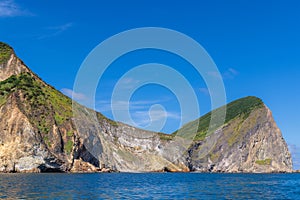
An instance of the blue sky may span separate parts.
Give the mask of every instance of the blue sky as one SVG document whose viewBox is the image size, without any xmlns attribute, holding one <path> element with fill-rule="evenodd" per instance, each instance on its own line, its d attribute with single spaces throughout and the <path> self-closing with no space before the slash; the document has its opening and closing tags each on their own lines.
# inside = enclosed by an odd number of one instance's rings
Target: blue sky
<svg viewBox="0 0 300 200">
<path fill-rule="evenodd" d="M 0 40 L 13 46 L 19 57 L 36 73 L 44 80 L 66 94 L 72 94 L 72 90 L 77 71 L 88 53 L 97 45 L 104 40 L 113 35 L 129 29 L 141 27 L 162 27 L 172 29 L 184 33 L 199 42 L 212 57 L 223 77 L 228 102 L 246 96 L 252 95 L 260 97 L 272 111 L 274 117 L 293 153 L 295 166 L 300 169 L 300 136 L 298 127 L 300 108 L 299 104 L 300 100 L 299 80 L 300 76 L 300 1 L 267 1 L 252 0 L 206 1 L 166 1 L 157 0 L 147 1 L 135 0 L 123 1 L 119 0 L 103 1 L 89 0 L 76 2 L 72 1 L 45 0 L 41 1 L 31 0 L 0 0 Z M 164 52 L 152 50 L 147 51 L 138 51 L 122 57 L 112 64 L 101 80 L 102 86 L 97 90 L 96 101 L 96 108 L 107 116 L 112 117 L 109 105 L 110 98 L 113 86 L 123 74 L 132 67 L 142 63 L 154 62 L 163 63 L 173 67 L 185 75 L 197 93 L 201 114 L 210 111 L 210 99 L 206 86 L 201 77 L 195 73 L 185 61 L 171 54 Z M 148 109 L 155 104 L 160 104 L 164 106 L 168 116 L 166 126 L 163 131 L 171 133 L 180 126 L 180 111 L 176 97 L 166 88 L 155 85 L 148 85 L 136 91 L 132 97 L 130 105 L 130 111 L 136 124 L 145 127 L 149 122 Z M 154 120 L 159 120 L 164 117 L 154 111 Z M 85 99 L 84 94 L 74 94 L 79 99 Z M 126 79 L 126 84 L 134 83 L 135 79 Z"/>
</svg>

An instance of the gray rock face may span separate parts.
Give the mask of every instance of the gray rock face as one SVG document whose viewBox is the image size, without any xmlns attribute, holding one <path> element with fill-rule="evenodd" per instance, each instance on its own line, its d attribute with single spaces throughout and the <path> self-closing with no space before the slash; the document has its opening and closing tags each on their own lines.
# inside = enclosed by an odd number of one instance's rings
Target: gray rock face
<svg viewBox="0 0 300 200">
<path fill-rule="evenodd" d="M 200 171 L 223 172 L 292 172 L 292 162 L 290 153 L 279 129 L 274 121 L 270 110 L 265 105 L 264 107 L 253 111 L 247 119 L 236 118 L 230 122 L 200 143 L 195 143 L 193 147 L 189 150 L 188 164 L 192 170 Z M 202 151 L 204 145 L 213 140 L 214 140 L 213 145 L 209 150 L 206 149 Z"/>
<path fill-rule="evenodd" d="M 290 153 L 280 131 L 275 122 L 269 109 L 264 105 L 252 110 L 246 118 L 244 115 L 237 116 L 200 141 L 194 141 L 188 149 L 184 148 L 184 141 L 176 140 L 162 140 L 157 133 L 145 131 L 119 123 L 110 124 L 108 120 L 103 119 L 94 121 L 94 125 L 99 127 L 88 131 L 80 131 L 86 133 L 93 133 L 93 138 L 97 138 L 98 143 L 101 144 L 101 151 L 97 151 L 90 150 L 94 156 L 98 158 L 99 162 L 107 167 L 115 169 L 119 171 L 188 171 L 211 172 L 249 172 L 260 173 L 265 172 L 269 173 L 274 172 L 292 172 L 292 162 Z M 79 136 L 82 138 L 91 138 L 89 134 Z M 83 142 L 86 147 L 95 147 Z M 94 127 L 91 125 L 87 126 L 85 124 L 81 127 Z M 90 122 L 93 120 L 89 119 L 86 121 Z M 80 119 L 81 123 L 85 120 Z"/>
<path fill-rule="evenodd" d="M 45 169 L 56 171 L 59 169 L 55 156 L 52 156 L 43 143 L 41 143 L 41 139 L 27 118 L 18 108 L 15 101 L 14 97 L 11 97 L 4 106 L 0 107 L 0 172 L 35 172 L 46 171 Z"/>
<path fill-rule="evenodd" d="M 117 122 L 112 121 L 97 113 L 74 103 L 72 111 L 72 101 L 45 83 L 35 75 L 12 53 L 7 61 L 0 63 L 0 83 L 14 75 L 28 74 L 18 81 L 18 76 L 5 85 L 2 92 L 0 86 L 0 172 L 34 172 L 57 171 L 86 172 L 97 171 L 146 172 L 155 171 L 170 171 L 229 172 L 292 172 L 292 163 L 290 153 L 280 131 L 274 121 L 270 110 L 265 106 L 252 110 L 248 117 L 240 115 L 236 116 L 203 139 L 194 141 L 186 148 L 187 141 L 180 137 L 171 137 L 139 129 Z M 27 80 L 27 83 L 10 88 L 14 81 L 19 84 Z"/>
<path fill-rule="evenodd" d="M 163 171 L 162 170 L 167 167 L 175 171 L 186 171 L 188 167 L 179 167 L 168 160 L 161 155 L 162 148 L 165 142 L 160 140 L 159 134 L 139 129 L 120 123 L 112 122 L 106 119 L 96 119 L 93 111 L 89 111 L 91 116 L 84 119 L 81 115 L 75 122 L 78 131 L 78 137 L 82 139 L 80 142 L 92 156 L 97 159 L 100 167 L 113 169 L 114 170 L 125 172 Z"/>
</svg>

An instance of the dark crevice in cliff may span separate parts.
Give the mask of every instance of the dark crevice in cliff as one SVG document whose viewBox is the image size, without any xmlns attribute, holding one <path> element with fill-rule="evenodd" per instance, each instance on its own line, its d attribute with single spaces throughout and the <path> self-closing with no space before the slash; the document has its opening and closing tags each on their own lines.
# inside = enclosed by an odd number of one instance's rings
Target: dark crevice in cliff
<svg viewBox="0 0 300 200">
<path fill-rule="evenodd" d="M 74 163 L 74 159 L 81 159 L 85 162 L 87 162 L 95 166 L 96 167 L 100 167 L 100 161 L 89 152 L 83 144 L 82 145 L 79 139 L 77 139 L 76 144 L 76 149 L 74 149 L 73 157 L 73 161 Z"/>
<path fill-rule="evenodd" d="M 41 173 L 49 173 L 58 172 L 63 173 L 64 171 L 58 168 L 52 168 L 48 167 L 44 164 L 43 164 L 39 166 L 38 165 L 38 169 L 39 169 Z"/>
</svg>

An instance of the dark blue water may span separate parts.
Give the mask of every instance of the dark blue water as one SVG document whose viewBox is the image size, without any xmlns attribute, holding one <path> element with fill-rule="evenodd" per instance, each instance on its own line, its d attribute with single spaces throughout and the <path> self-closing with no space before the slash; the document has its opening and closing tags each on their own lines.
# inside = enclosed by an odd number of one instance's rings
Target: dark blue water
<svg viewBox="0 0 300 200">
<path fill-rule="evenodd" d="M 110 174 L 0 174 L 0 198 L 19 199 L 103 199 L 202 199 L 300 199 L 300 174 L 208 174 L 186 173 L 150 173 L 144 174 L 116 173 Z"/>
</svg>

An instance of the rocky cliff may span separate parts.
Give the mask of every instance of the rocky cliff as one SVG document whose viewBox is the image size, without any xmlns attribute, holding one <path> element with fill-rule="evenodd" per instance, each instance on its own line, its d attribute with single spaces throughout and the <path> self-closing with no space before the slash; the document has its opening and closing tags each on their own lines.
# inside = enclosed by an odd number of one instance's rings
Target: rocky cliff
<svg viewBox="0 0 300 200">
<path fill-rule="evenodd" d="M 241 113 L 230 119 L 222 126 L 218 128 L 211 134 L 206 136 L 203 140 L 195 142 L 191 148 L 189 149 L 188 164 L 191 170 L 199 171 L 222 172 L 292 172 L 292 165 L 291 156 L 282 135 L 273 118 L 270 110 L 263 104 L 261 100 L 254 97 L 248 97 L 236 101 L 229 104 L 227 111 L 227 116 L 229 114 L 246 102 L 250 106 L 246 108 L 246 112 Z"/>
<path fill-rule="evenodd" d="M 211 114 L 209 113 L 198 120 L 185 125 L 180 131 L 189 135 L 190 127 L 197 126 L 197 134 L 193 140 L 187 142 L 184 137 L 178 136 L 176 132 L 170 135 L 142 130 L 117 122 L 111 121 L 99 113 L 72 102 L 70 99 L 42 81 L 38 76 L 31 72 L 15 54 L 12 48 L 0 42 L 0 172 L 39 172 L 60 171 L 64 172 L 113 171 L 186 171 L 217 172 L 290 172 L 293 168 L 290 154 L 281 133 L 273 119 L 270 111 L 257 97 L 249 97 L 238 100 L 227 105 L 227 111 L 225 123 L 216 127 L 211 131 L 207 131 Z"/>
</svg>

